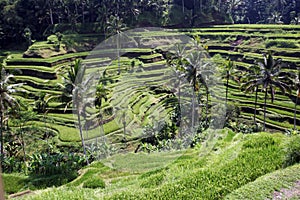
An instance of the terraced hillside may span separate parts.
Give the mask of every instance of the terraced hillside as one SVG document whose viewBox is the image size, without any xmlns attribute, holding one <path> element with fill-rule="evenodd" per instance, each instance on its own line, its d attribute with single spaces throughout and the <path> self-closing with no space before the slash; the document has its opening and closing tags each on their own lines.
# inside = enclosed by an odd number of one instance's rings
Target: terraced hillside
<svg viewBox="0 0 300 200">
<path fill-rule="evenodd" d="M 64 53 L 46 58 L 25 58 L 20 54 L 13 54 L 7 61 L 7 69 L 16 74 L 16 81 L 24 83 L 23 92 L 16 95 L 33 105 L 42 92 L 56 96 L 49 104 L 47 108 L 47 116 L 40 112 L 38 117 L 31 122 L 45 128 L 53 134 L 55 143 L 59 146 L 68 146 L 80 141 L 78 131 L 75 127 L 71 106 L 65 110 L 66 103 L 59 97 L 63 92 L 59 84 L 64 84 L 63 76 L 75 59 L 85 58 L 84 63 L 87 67 L 86 74 L 97 74 L 98 78 L 94 81 L 100 81 L 109 89 L 108 100 L 103 103 L 101 110 L 103 114 L 103 119 L 99 121 L 99 111 L 94 107 L 87 111 L 88 115 L 84 120 L 84 137 L 88 144 L 104 134 L 109 143 L 116 144 L 115 148 L 134 151 L 141 139 L 142 127 L 155 121 L 155 117 L 165 118 L 167 122 L 172 114 L 176 100 L 171 89 L 166 86 L 166 80 L 170 71 L 166 66 L 166 55 L 168 47 L 178 42 L 177 36 L 183 34 L 190 36 L 199 35 L 206 46 L 211 56 L 219 54 L 224 58 L 228 57 L 234 61 L 239 70 L 246 70 L 258 59 L 262 58 L 262 53 L 271 50 L 276 57 L 283 58 L 285 72 L 295 71 L 300 61 L 298 49 L 300 44 L 300 26 L 250 25 L 233 25 L 231 26 L 217 26 L 205 28 L 166 31 L 142 32 L 135 32 L 134 40 L 138 45 L 127 43 L 130 48 L 121 48 L 120 52 L 121 58 L 117 59 L 116 45 L 97 47 L 90 55 L 89 51 Z M 295 92 L 288 96 L 276 91 L 276 98 L 273 104 L 267 100 L 267 124 L 269 128 L 284 130 L 293 127 Z M 241 118 L 252 119 L 254 110 L 254 95 L 241 92 L 238 84 L 234 82 L 229 82 L 229 100 L 241 107 Z M 263 117 L 264 94 L 259 92 L 258 105 L 258 121 L 262 123 Z M 97 41 L 98 35 L 89 35 L 88 38 L 92 41 Z M 40 45 L 41 50 L 46 45 Z M 296 123 L 300 126 L 300 119 Z M 299 110 L 296 117 L 300 116 Z M 103 131 L 100 125 L 103 124 Z M 86 35 L 84 40 L 86 44 Z"/>
<path fill-rule="evenodd" d="M 239 70 L 246 70 L 258 60 L 262 60 L 262 53 L 272 52 L 275 58 L 282 58 L 283 62 L 283 72 L 296 72 L 300 62 L 299 52 L 300 36 L 300 26 L 254 25 L 233 25 L 231 26 L 217 26 L 206 28 L 194 29 L 193 31 L 185 30 L 192 35 L 198 35 L 205 41 L 205 45 L 207 45 L 211 56 L 218 54 L 225 58 L 229 58 L 235 61 L 235 64 Z M 295 90 L 289 95 L 283 95 L 280 91 L 276 91 L 275 101 L 271 104 L 271 100 L 267 101 L 267 125 L 271 128 L 278 129 L 283 131 L 288 128 L 293 128 L 294 107 L 294 103 L 296 100 L 296 92 Z M 239 85 L 235 82 L 231 81 L 229 84 L 229 99 L 233 102 L 237 103 L 241 109 L 241 117 L 247 119 L 253 118 L 254 108 L 254 94 L 244 94 L 240 89 Z M 259 92 L 258 104 L 259 112 L 258 118 L 261 123 L 263 119 L 263 110 L 264 96 L 262 92 Z M 297 125 L 300 125 L 299 116 L 300 112 L 297 112 Z"/>
</svg>

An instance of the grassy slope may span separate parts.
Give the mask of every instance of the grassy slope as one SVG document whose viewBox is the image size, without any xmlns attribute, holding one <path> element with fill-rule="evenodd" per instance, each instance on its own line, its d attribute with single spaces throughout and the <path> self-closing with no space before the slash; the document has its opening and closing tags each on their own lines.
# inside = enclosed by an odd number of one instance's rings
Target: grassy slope
<svg viewBox="0 0 300 200">
<path fill-rule="evenodd" d="M 196 149 L 183 152 L 176 152 L 169 154 L 154 154 L 156 158 L 156 162 L 160 161 L 162 162 L 167 158 L 176 155 L 180 157 L 170 164 L 162 168 L 156 169 L 157 165 L 150 162 L 146 162 L 140 159 L 146 155 L 133 154 L 123 155 L 123 159 L 113 157 L 109 158 L 111 162 L 116 161 L 112 168 L 105 166 L 99 162 L 95 162 L 88 167 L 82 169 L 82 175 L 69 184 L 58 188 L 36 191 L 36 195 L 24 197 L 24 199 L 44 200 L 51 199 L 154 199 L 221 199 L 225 198 L 232 199 L 249 199 L 250 194 L 252 199 L 264 199 L 270 197 L 274 190 L 278 190 L 283 187 L 290 187 L 295 180 L 300 179 L 299 164 L 282 170 L 285 154 L 285 146 L 288 145 L 289 137 L 279 134 L 260 133 L 251 135 L 236 134 L 227 130 L 223 130 L 218 132 L 210 132 L 206 137 L 207 141 Z M 140 168 L 136 169 L 136 163 L 140 163 L 144 170 Z"/>
</svg>

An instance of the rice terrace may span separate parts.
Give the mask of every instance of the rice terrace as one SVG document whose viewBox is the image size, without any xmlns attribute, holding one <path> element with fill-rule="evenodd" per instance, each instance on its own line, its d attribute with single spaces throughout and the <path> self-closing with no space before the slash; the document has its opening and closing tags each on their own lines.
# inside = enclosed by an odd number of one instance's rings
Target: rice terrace
<svg viewBox="0 0 300 200">
<path fill-rule="evenodd" d="M 200 0 L 144 0 L 138 1 L 94 0 L 82 1 L 60 0 L 0 0 L 0 145 L 2 180 L 0 199 L 32 199 L 36 200 L 69 199 L 228 199 L 300 199 L 300 18 L 300 1 L 287 0 L 283 1 L 237 0 L 212 1 Z"/>
</svg>

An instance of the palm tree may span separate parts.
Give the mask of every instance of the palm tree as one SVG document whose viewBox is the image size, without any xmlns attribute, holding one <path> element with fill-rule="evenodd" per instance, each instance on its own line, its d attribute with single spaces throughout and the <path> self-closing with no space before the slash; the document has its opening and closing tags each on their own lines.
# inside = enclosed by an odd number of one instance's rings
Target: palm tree
<svg viewBox="0 0 300 200">
<path fill-rule="evenodd" d="M 112 15 L 112 17 L 111 15 L 108 22 L 107 20 L 107 25 L 106 30 L 109 36 L 111 36 L 116 34 L 117 36 L 117 48 L 118 66 L 118 76 L 120 73 L 120 38 L 121 34 L 125 27 L 125 25 L 122 20 L 118 15 L 116 16 Z"/>
<path fill-rule="evenodd" d="M 267 55 L 265 53 L 263 56 L 263 61 L 257 62 L 257 66 L 258 65 L 260 69 L 260 74 L 254 79 L 249 81 L 244 85 L 248 88 L 251 84 L 251 87 L 255 87 L 261 85 L 265 93 L 264 102 L 264 129 L 265 131 L 266 117 L 266 107 L 268 95 L 268 91 L 270 91 L 272 104 L 273 103 L 275 96 L 275 88 L 279 88 L 284 95 L 287 91 L 291 92 L 290 86 L 284 82 L 285 77 L 280 77 L 282 59 L 280 59 L 274 60 L 272 55 L 270 51 Z"/>
<path fill-rule="evenodd" d="M 181 84 L 182 78 L 184 78 L 185 69 L 187 64 L 187 62 L 185 58 L 186 55 L 185 46 L 178 44 L 176 44 L 175 47 L 175 52 L 174 56 L 172 56 L 170 60 L 167 61 L 168 66 L 172 67 L 173 71 L 174 70 L 176 77 L 179 82 L 178 83 L 178 103 L 180 109 L 181 97 Z"/>
<path fill-rule="evenodd" d="M 300 71 L 298 68 L 298 74 L 297 74 L 294 82 L 296 90 L 297 90 L 296 101 L 295 100 L 294 115 L 294 130 L 296 130 L 296 117 L 297 109 L 298 99 L 300 96 Z"/>
<path fill-rule="evenodd" d="M 5 68 L 6 62 L 5 64 L 5 60 L 1 65 L 0 63 L 0 146 L 0 152 L 2 157 L 4 155 L 3 148 L 3 127 L 4 115 L 7 110 L 8 107 L 15 108 L 18 106 L 18 103 L 16 99 L 12 96 L 11 95 L 16 92 L 16 89 L 15 88 L 19 87 L 23 84 L 11 84 L 10 82 L 11 80 L 14 76 L 10 74 L 6 73 Z"/>
<path fill-rule="evenodd" d="M 70 104 L 73 104 L 73 106 L 76 111 L 81 141 L 84 155 L 86 156 L 86 150 L 85 143 L 83 135 L 82 124 L 81 116 L 85 117 L 85 115 L 84 110 L 85 112 L 87 106 L 90 106 L 91 102 L 91 99 L 84 99 L 84 95 L 86 94 L 87 90 L 89 87 L 90 81 L 93 79 L 90 77 L 85 80 L 84 78 L 84 74 L 85 68 L 82 64 L 81 60 L 77 59 L 76 59 L 73 65 L 72 64 L 69 70 L 68 69 L 68 74 L 65 78 L 64 93 L 65 96 L 69 97 L 69 101 L 66 104 L 65 111 Z M 87 158 L 87 162 L 88 164 L 88 160 Z"/>
<path fill-rule="evenodd" d="M 235 74 L 236 76 L 236 72 L 234 62 L 230 60 L 227 60 L 225 64 L 225 70 L 223 76 L 225 77 L 226 81 L 226 90 L 225 101 L 227 105 L 228 96 L 229 82 L 229 80 L 233 80 L 235 81 L 237 80 Z"/>
<path fill-rule="evenodd" d="M 40 92 L 38 95 L 39 97 L 37 101 L 35 102 L 35 106 L 38 112 L 43 114 L 44 125 L 45 127 L 45 132 L 46 142 L 48 147 L 50 146 L 49 143 L 48 138 L 49 140 L 49 134 L 47 126 L 46 117 L 46 116 L 48 113 L 49 109 L 46 108 L 49 106 L 49 102 L 54 98 L 58 98 L 59 96 L 60 95 L 55 95 L 47 94 L 43 92 Z M 49 150 L 48 152 L 50 152 Z"/>
<path fill-rule="evenodd" d="M 252 80 L 257 80 L 260 74 L 260 70 L 259 66 L 255 65 L 249 69 L 248 74 L 244 74 L 244 76 L 245 78 L 241 80 L 243 81 L 247 81 L 243 84 L 242 84 L 241 88 L 247 93 L 251 91 L 255 91 L 255 101 L 254 118 L 254 124 L 257 125 L 256 121 L 257 109 L 258 92 L 259 86 L 256 81 L 252 82 Z"/>
<path fill-rule="evenodd" d="M 189 65 L 185 68 L 186 72 L 185 76 L 188 81 L 192 86 L 193 90 L 192 105 L 192 125 L 191 123 L 192 128 L 194 127 L 195 123 L 195 95 L 199 90 L 199 83 L 197 79 L 197 77 L 199 73 L 199 69 L 200 65 L 198 57 L 199 57 L 198 51 L 193 53 L 191 53 L 189 58 L 187 58 L 187 60 L 189 63 Z"/>
<path fill-rule="evenodd" d="M 108 95 L 107 97 L 109 91 L 101 81 L 101 79 L 100 78 L 99 84 L 97 86 L 96 91 L 96 95 L 95 104 L 98 108 L 99 110 L 99 114 L 101 129 L 101 130 L 104 135 L 103 120 L 103 115 L 102 111 L 101 107 L 102 109 L 103 100 L 106 101 L 107 101 L 108 97 Z M 100 133 L 101 135 L 101 132 Z"/>
<path fill-rule="evenodd" d="M 208 112 L 209 104 L 208 106 L 209 102 L 209 89 L 207 81 L 208 81 L 208 77 L 206 76 L 209 74 L 204 75 L 203 73 L 199 73 L 197 76 L 198 82 L 199 80 L 200 85 L 204 87 L 206 96 L 206 112 L 205 121 L 207 126 L 208 122 Z"/>
</svg>

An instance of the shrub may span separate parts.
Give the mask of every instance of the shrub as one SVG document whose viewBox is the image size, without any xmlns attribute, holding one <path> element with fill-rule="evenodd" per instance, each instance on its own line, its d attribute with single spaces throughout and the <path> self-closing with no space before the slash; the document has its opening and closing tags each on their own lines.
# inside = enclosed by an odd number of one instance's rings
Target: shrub
<svg viewBox="0 0 300 200">
<path fill-rule="evenodd" d="M 290 137 L 289 141 L 284 145 L 286 145 L 285 150 L 285 156 L 284 167 L 290 166 L 296 163 L 299 163 L 300 161 L 300 137 L 299 135 L 295 135 L 295 136 Z"/>
<path fill-rule="evenodd" d="M 22 172 L 25 166 L 25 165 L 24 161 L 18 158 L 14 157 L 9 157 L 5 156 L 3 159 L 2 164 L 2 168 L 3 172 L 7 173 L 18 172 Z"/>
<path fill-rule="evenodd" d="M 75 171 L 76 171 L 85 165 L 85 159 L 83 156 L 72 154 L 68 154 L 66 155 L 62 153 L 49 154 L 45 153 L 41 153 L 39 154 L 34 154 L 30 156 L 31 160 L 29 161 L 29 165 L 28 169 L 31 174 L 38 175 L 49 175 L 62 174 L 66 174 L 70 173 L 71 174 Z"/>
<path fill-rule="evenodd" d="M 266 48 L 274 47 L 285 48 L 298 48 L 298 46 L 296 42 L 284 40 L 267 40 L 265 44 Z"/>
<path fill-rule="evenodd" d="M 75 172 L 72 173 L 62 174 L 47 176 L 49 175 L 42 176 L 38 176 L 40 177 L 34 176 L 30 177 L 31 181 L 30 182 L 34 187 L 36 189 L 43 189 L 49 187 L 56 186 L 60 186 L 66 184 L 71 181 L 75 179 L 77 177 L 77 173 Z"/>
<path fill-rule="evenodd" d="M 100 177 L 96 176 L 92 177 L 92 178 L 88 180 L 83 183 L 83 188 L 89 188 L 93 189 L 98 188 L 105 188 L 105 182 Z"/>
</svg>

